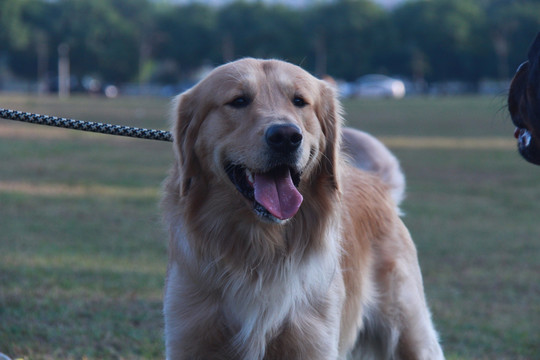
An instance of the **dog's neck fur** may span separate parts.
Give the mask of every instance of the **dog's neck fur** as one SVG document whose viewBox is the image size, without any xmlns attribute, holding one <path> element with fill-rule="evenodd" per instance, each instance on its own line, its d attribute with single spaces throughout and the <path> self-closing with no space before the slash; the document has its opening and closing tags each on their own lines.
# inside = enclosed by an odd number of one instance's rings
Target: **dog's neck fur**
<svg viewBox="0 0 540 360">
<path fill-rule="evenodd" d="M 336 218 L 333 214 L 337 211 L 339 193 L 336 189 L 322 181 L 315 183 L 304 182 L 301 186 L 309 186 L 317 188 L 302 192 L 306 194 L 320 194 L 325 191 L 329 196 L 318 196 L 306 199 L 295 217 L 283 224 L 268 223 L 257 218 L 253 211 L 240 195 L 235 203 L 223 202 L 210 203 L 209 199 L 215 199 L 225 191 L 236 191 L 222 179 L 218 183 L 209 184 L 202 181 L 203 177 L 197 178 L 186 196 L 182 197 L 178 191 L 178 182 L 174 181 L 174 173 L 167 184 L 168 192 L 173 192 L 178 203 L 173 205 L 179 217 L 184 219 L 183 228 L 184 238 L 194 249 L 198 248 L 194 255 L 204 262 L 210 263 L 219 268 L 221 264 L 227 267 L 240 267 L 246 271 L 252 272 L 258 268 L 275 267 L 285 263 L 292 257 L 302 259 L 314 252 L 327 251 L 328 243 L 318 243 L 324 238 L 319 235 L 340 225 L 329 221 Z M 245 263 L 239 265 L 237 259 L 245 259 Z M 320 217 L 320 213 L 325 213 L 325 218 Z M 178 221 L 173 221 L 169 224 L 178 224 Z M 232 263 L 228 264 L 228 259 L 232 259 Z M 325 212 L 319 210 L 325 208 Z"/>
</svg>

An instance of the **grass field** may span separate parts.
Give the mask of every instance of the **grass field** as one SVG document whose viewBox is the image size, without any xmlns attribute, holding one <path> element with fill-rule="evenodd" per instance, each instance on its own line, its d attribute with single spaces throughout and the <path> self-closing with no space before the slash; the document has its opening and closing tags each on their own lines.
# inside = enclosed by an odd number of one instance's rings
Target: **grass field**
<svg viewBox="0 0 540 360">
<path fill-rule="evenodd" d="M 166 261 L 166 235 L 160 222 L 158 205 L 160 185 L 172 160 L 171 144 L 162 142 L 128 139 L 18 123 L 0 119 L 0 351 L 14 358 L 35 359 L 146 359 L 163 358 L 161 301 Z M 460 98 L 414 98 L 397 101 L 354 101 L 345 103 L 348 123 L 371 132 L 384 140 L 401 160 L 408 182 L 407 198 L 404 203 L 405 221 L 417 244 L 428 298 L 448 359 L 539 359 L 540 353 L 540 168 L 525 163 L 516 153 L 503 98 L 464 97 Z M 64 101 L 48 98 L 11 97 L 0 95 L 0 106 L 80 119 L 163 129 L 167 127 L 168 104 L 166 99 L 126 99 L 74 98 Z"/>
</svg>

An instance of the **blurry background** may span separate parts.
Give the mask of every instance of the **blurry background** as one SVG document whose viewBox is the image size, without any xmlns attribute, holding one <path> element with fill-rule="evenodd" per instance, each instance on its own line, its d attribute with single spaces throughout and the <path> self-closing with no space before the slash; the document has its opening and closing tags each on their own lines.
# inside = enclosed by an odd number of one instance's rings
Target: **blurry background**
<svg viewBox="0 0 540 360">
<path fill-rule="evenodd" d="M 407 196 L 403 204 L 404 220 L 417 246 L 427 297 L 448 360 L 540 359 L 540 168 L 525 162 L 517 153 L 512 124 L 506 110 L 506 94 L 509 80 L 518 65 L 525 60 L 528 46 L 540 28 L 540 1 L 505 0 L 343 1 L 274 1 L 56 0 L 0 0 L 0 107 L 85 120 L 158 129 L 169 128 L 170 98 L 193 84 L 216 65 L 244 56 L 276 57 L 298 64 L 318 76 L 331 76 L 340 87 L 347 124 L 368 131 L 383 141 L 399 158 L 407 179 Z M 160 186 L 173 159 L 171 143 L 116 137 L 0 120 L 0 352 L 21 359 L 163 359 L 162 298 L 167 256 L 167 235 L 160 220 Z"/>
<path fill-rule="evenodd" d="M 69 83 L 72 91 L 103 92 L 107 85 L 114 85 L 122 93 L 171 95 L 191 85 L 213 66 L 245 56 L 280 58 L 300 65 L 318 76 L 328 75 L 345 82 L 354 82 L 364 74 L 379 73 L 398 77 L 405 81 L 409 93 L 427 92 L 434 93 L 495 92 L 501 88 L 524 58 L 528 45 L 540 27 L 540 3 L 536 0 L 443 0 L 407 1 L 403 0 L 315 1 L 261 1 L 115 0 L 1 0 L 0 5 L 0 91 L 37 91 L 44 93 L 59 90 L 59 61 L 63 56 L 69 63 Z M 111 96 L 117 95 L 111 88 Z"/>
</svg>

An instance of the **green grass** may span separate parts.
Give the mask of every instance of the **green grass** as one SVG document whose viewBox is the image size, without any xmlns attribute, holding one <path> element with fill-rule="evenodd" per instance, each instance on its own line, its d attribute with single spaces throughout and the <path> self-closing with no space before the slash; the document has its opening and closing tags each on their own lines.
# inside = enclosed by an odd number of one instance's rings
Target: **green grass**
<svg viewBox="0 0 540 360">
<path fill-rule="evenodd" d="M 169 143 L 96 135 L 0 120 L 0 352 L 26 359 L 96 359 L 109 358 L 142 359 L 163 357 L 161 304 L 166 261 L 166 235 L 159 217 L 159 188 L 173 157 Z M 513 148 L 428 148 L 414 146 L 419 137 L 482 138 L 512 139 L 512 127 L 506 115 L 503 98 L 464 97 L 460 98 L 414 98 L 397 101 L 353 101 L 345 103 L 348 123 L 388 139 L 397 136 L 411 137 L 412 146 L 392 148 L 400 159 L 408 180 L 408 196 L 404 203 L 405 221 L 418 247 L 427 295 L 448 359 L 537 359 L 540 353 L 540 222 L 540 168 L 524 162 Z M 168 101 L 164 99 L 126 99 L 74 98 L 63 102 L 55 98 L 0 97 L 0 106 L 80 119 L 163 129 L 167 127 Z"/>
</svg>

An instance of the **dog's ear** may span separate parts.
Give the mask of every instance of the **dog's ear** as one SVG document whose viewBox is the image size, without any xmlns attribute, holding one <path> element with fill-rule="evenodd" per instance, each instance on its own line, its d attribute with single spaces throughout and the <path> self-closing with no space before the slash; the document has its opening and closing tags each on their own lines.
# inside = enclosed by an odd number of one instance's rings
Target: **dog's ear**
<svg viewBox="0 0 540 360">
<path fill-rule="evenodd" d="M 196 177 L 200 170 L 200 165 L 195 150 L 195 144 L 200 124 L 197 118 L 198 114 L 198 110 L 194 101 L 193 90 L 189 90 L 176 97 L 174 105 L 174 125 L 173 129 L 174 145 L 174 149 L 180 175 L 180 192 L 182 196 L 187 195 L 194 177 Z"/>
<path fill-rule="evenodd" d="M 534 41 L 531 44 L 529 48 L 528 54 L 528 58 L 531 63 L 535 62 L 536 61 L 540 61 L 540 32 L 539 32 L 536 37 Z"/>
<path fill-rule="evenodd" d="M 323 133 L 326 139 L 326 145 L 323 151 L 322 166 L 322 170 L 329 178 L 330 184 L 334 189 L 339 190 L 339 184 L 337 171 L 338 167 L 337 163 L 340 149 L 341 137 L 342 110 L 341 105 L 337 98 L 336 92 L 333 86 L 323 81 L 320 81 L 320 104 L 317 109 L 317 116 L 320 122 Z"/>
<path fill-rule="evenodd" d="M 539 33 L 530 47 L 528 56 L 529 60 L 528 79 L 526 89 L 528 100 L 528 107 L 529 115 L 533 121 L 531 121 L 531 125 L 535 128 L 537 132 L 540 131 L 540 84 L 538 80 L 540 77 L 540 34 Z"/>
<path fill-rule="evenodd" d="M 512 117 L 518 116 L 520 111 L 520 104 L 523 100 L 525 96 L 526 84 L 527 80 L 527 76 L 530 64 L 527 60 L 519 66 L 513 78 L 512 79 L 508 94 L 508 109 Z"/>
</svg>

